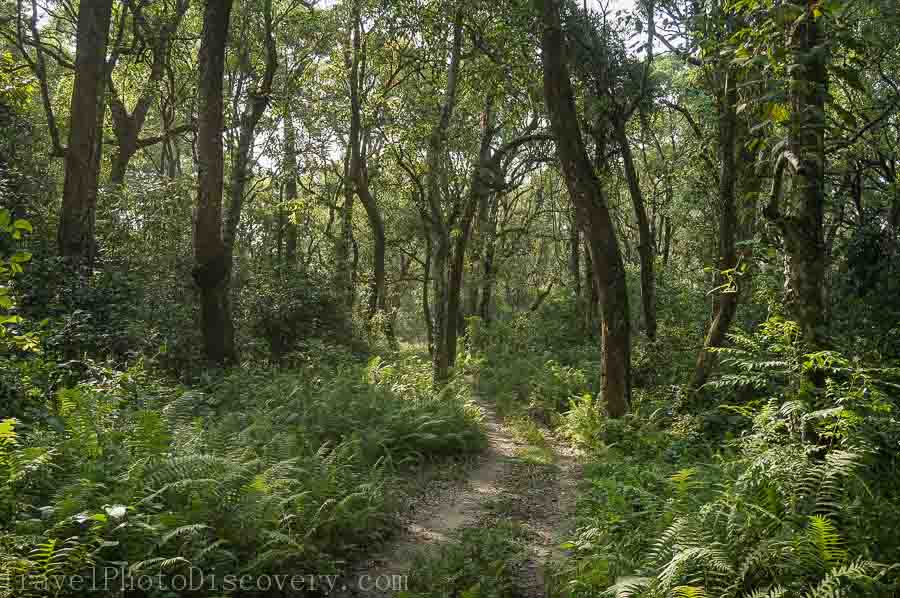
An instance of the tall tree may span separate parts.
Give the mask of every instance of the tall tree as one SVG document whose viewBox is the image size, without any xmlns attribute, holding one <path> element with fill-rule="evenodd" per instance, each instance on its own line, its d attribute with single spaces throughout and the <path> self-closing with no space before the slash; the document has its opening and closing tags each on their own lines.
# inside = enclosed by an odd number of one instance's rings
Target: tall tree
<svg viewBox="0 0 900 598">
<path fill-rule="evenodd" d="M 99 122 L 103 111 L 104 84 L 107 66 L 106 57 L 113 0 L 99 0 L 81 3 L 78 15 L 76 47 L 75 76 L 70 108 L 71 121 L 69 129 L 68 146 L 65 152 L 65 179 L 58 231 L 59 254 L 75 265 L 88 267 L 93 263 L 96 252 L 95 219 L 99 180 L 101 143 Z"/>
<path fill-rule="evenodd" d="M 365 209 L 374 241 L 373 262 L 373 281 L 371 285 L 367 315 L 370 320 L 379 312 L 384 312 L 386 305 L 386 271 L 385 267 L 386 253 L 386 237 L 384 221 L 379 207 L 370 187 L 367 160 L 369 132 L 363 129 L 362 118 L 363 96 L 361 84 L 366 78 L 362 39 L 362 21 L 360 7 L 360 0 L 353 0 L 351 5 L 350 42 L 351 48 L 345 54 L 345 63 L 349 84 L 351 111 L 351 119 L 348 140 L 350 156 L 350 179 L 347 184 L 351 186 Z"/>
<path fill-rule="evenodd" d="M 236 361 L 237 355 L 234 343 L 234 330 L 229 306 L 230 256 L 224 241 L 222 211 L 224 175 L 223 132 L 224 121 L 223 88 L 225 64 L 232 0 L 206 0 L 203 17 L 203 29 L 199 54 L 197 157 L 198 167 L 198 186 L 193 229 L 195 264 L 193 275 L 200 291 L 201 327 L 207 360 L 215 364 L 224 365 Z"/>
<path fill-rule="evenodd" d="M 786 34 L 791 60 L 789 87 L 790 116 L 787 142 L 777 159 L 772 195 L 764 213 L 777 226 L 783 238 L 787 264 L 787 302 L 790 310 L 800 327 L 805 341 L 814 346 L 822 344 L 825 332 L 825 286 L 826 252 L 824 233 L 826 100 L 828 96 L 827 45 L 823 30 L 825 20 L 820 14 L 817 5 L 798 0 L 785 3 L 797 18 Z M 783 201 L 784 182 L 786 178 L 790 181 L 787 201 Z"/>
<path fill-rule="evenodd" d="M 564 38 L 560 20 L 558 0 L 539 0 L 543 29 L 541 40 L 543 62 L 545 99 L 556 141 L 558 155 L 570 196 L 575 206 L 580 224 L 585 234 L 589 250 L 602 313 L 602 391 L 610 416 L 619 417 L 627 411 L 631 392 L 631 347 L 629 311 L 624 265 L 609 210 L 607 197 L 587 155 L 579 124 L 568 67 L 564 55 Z"/>
<path fill-rule="evenodd" d="M 229 201 L 224 232 L 224 240 L 227 256 L 226 265 L 230 273 L 235 243 L 242 214 L 248 182 L 252 173 L 251 163 L 258 125 L 270 103 L 273 84 L 278 65 L 277 51 L 274 28 L 273 0 L 262 0 L 262 47 L 264 54 L 262 73 L 254 73 L 250 54 L 253 44 L 245 38 L 242 44 L 238 79 L 240 83 L 235 90 L 234 105 L 243 105 L 243 109 L 235 112 L 233 125 L 238 134 L 236 141 L 231 148 L 231 168 L 229 182 Z M 248 31 L 254 24 L 245 22 L 244 29 L 245 35 L 249 35 Z M 256 11 L 248 11 L 243 17 L 250 20 Z M 246 86 L 248 90 L 246 97 L 242 97 L 241 90 Z M 247 81 L 255 76 L 257 81 Z"/>
<path fill-rule="evenodd" d="M 433 364 L 433 376 L 435 384 L 440 384 L 448 377 L 450 362 L 447 337 L 449 290 L 448 262 L 450 255 L 450 227 L 446 221 L 442 204 L 442 181 L 446 158 L 446 141 L 453 113 L 456 106 L 463 37 L 462 10 L 458 9 L 454 15 L 451 47 L 447 71 L 446 89 L 439 109 L 438 118 L 434 124 L 428 139 L 425 189 L 428 203 L 432 241 L 431 272 L 433 279 L 433 333 L 434 341 Z"/>
<path fill-rule="evenodd" d="M 716 364 L 716 355 L 711 349 L 723 346 L 736 315 L 739 303 L 750 291 L 749 265 L 750 251 L 746 244 L 739 248 L 738 241 L 746 241 L 752 238 L 760 179 L 754 169 L 755 153 L 748 148 L 750 140 L 748 120 L 754 112 L 743 106 L 743 114 L 739 114 L 739 89 L 755 78 L 748 74 L 755 70 L 754 66 L 736 64 L 726 48 L 735 31 L 747 24 L 742 16 L 716 3 L 707 7 L 691 6 L 692 17 L 672 8 L 667 14 L 684 16 L 694 45 L 718 45 L 724 52 L 711 52 L 699 57 L 673 47 L 665 36 L 657 35 L 656 39 L 662 42 L 685 62 L 699 68 L 704 88 L 714 101 L 716 111 L 717 137 L 714 146 L 718 151 L 718 166 L 706 155 L 709 174 L 717 173 L 718 246 L 712 318 L 694 369 L 691 386 L 697 390 L 707 381 Z M 665 104 L 683 115 L 699 139 L 703 139 L 702 133 L 687 108 L 664 99 Z"/>
<path fill-rule="evenodd" d="M 603 166 L 608 140 L 612 140 L 618 148 L 638 230 L 638 243 L 637 250 L 640 266 L 641 314 L 645 332 L 650 340 L 655 340 L 657 329 L 655 259 L 656 247 L 654 232 L 641 185 L 641 175 L 635 162 L 628 130 L 629 121 L 647 95 L 653 59 L 654 17 L 654 1 L 650 0 L 640 4 L 647 15 L 646 57 L 642 69 L 628 57 L 624 43 L 605 18 L 598 24 L 593 23 L 589 12 L 585 11 L 572 27 L 578 37 L 571 52 L 576 67 L 587 75 L 590 98 L 595 114 L 590 132 L 594 138 L 599 166 Z"/>
<path fill-rule="evenodd" d="M 730 272 L 734 277 L 734 270 L 737 265 L 737 255 L 735 239 L 737 232 L 737 200 L 736 196 L 737 182 L 737 130 L 738 126 L 736 113 L 737 91 L 734 75 L 726 70 L 724 74 L 724 90 L 719 99 L 719 147 L 720 157 L 719 190 L 720 209 L 719 235 L 718 294 L 713 316 L 704 344 L 704 348 L 699 354 L 693 378 L 693 388 L 699 388 L 705 383 L 712 369 L 715 354 L 708 350 L 722 345 L 736 313 L 739 296 L 738 289 L 724 279 L 722 272 Z"/>
<path fill-rule="evenodd" d="M 296 265 L 298 241 L 298 226 L 290 212 L 294 212 L 293 205 L 298 196 L 297 173 L 297 135 L 291 105 L 292 99 L 288 98 L 284 104 L 284 133 L 284 163 L 283 168 L 286 179 L 285 186 L 285 201 L 289 213 L 284 224 L 285 230 L 285 261 L 292 266 Z"/>
</svg>

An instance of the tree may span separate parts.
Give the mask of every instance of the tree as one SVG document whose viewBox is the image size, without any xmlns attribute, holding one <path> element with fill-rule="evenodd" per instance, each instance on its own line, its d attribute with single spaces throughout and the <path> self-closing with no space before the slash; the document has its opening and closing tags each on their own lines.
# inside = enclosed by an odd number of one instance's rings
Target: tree
<svg viewBox="0 0 900 598">
<path fill-rule="evenodd" d="M 374 240 L 373 263 L 373 279 L 370 292 L 367 316 L 370 320 L 379 312 L 385 313 L 386 298 L 385 275 L 386 241 L 384 221 L 379 207 L 370 187 L 367 161 L 369 130 L 363 129 L 362 118 L 362 107 L 364 96 L 359 87 L 365 83 L 366 75 L 362 44 L 362 26 L 360 10 L 360 0 L 352 0 L 350 23 L 350 40 L 351 48 L 345 52 L 345 64 L 349 81 L 351 116 L 348 140 L 350 158 L 349 165 L 349 175 L 350 179 L 347 183 L 359 198 L 366 212 Z"/>
<path fill-rule="evenodd" d="M 198 174 L 198 187 L 193 228 L 195 264 L 193 275 L 200 292 L 201 324 L 206 357 L 212 363 L 224 366 L 237 360 L 233 325 L 229 303 L 230 255 L 223 238 L 222 208 L 224 175 L 223 130 L 224 121 L 223 88 L 226 49 L 233 0 L 206 0 L 204 7 L 202 36 L 199 54 L 197 158 Z"/>
<path fill-rule="evenodd" d="M 628 123 L 648 93 L 650 71 L 653 64 L 654 4 L 651 0 L 645 8 L 647 15 L 646 59 L 642 69 L 627 57 L 624 46 L 604 19 L 597 32 L 586 17 L 584 25 L 591 28 L 580 42 L 585 48 L 578 53 L 583 68 L 588 71 L 593 99 L 599 113 L 591 130 L 598 148 L 605 148 L 607 136 L 614 141 L 618 148 L 638 230 L 638 252 L 641 276 L 641 312 L 645 331 L 649 340 L 655 340 L 657 331 L 655 263 L 656 243 L 628 133 Z M 603 153 L 604 149 L 598 149 L 598 156 Z"/>
<path fill-rule="evenodd" d="M 557 0 L 541 0 L 540 4 L 543 29 L 541 40 L 543 62 L 545 99 L 557 145 L 557 151 L 568 189 L 588 244 L 602 313 L 602 390 L 611 417 L 620 417 L 627 411 L 631 392 L 631 350 L 630 325 L 624 265 L 609 210 L 607 198 L 600 181 L 594 172 L 586 152 L 575 107 L 574 94 L 563 50 L 564 41 Z"/>
<path fill-rule="evenodd" d="M 772 193 L 764 212 L 780 231 L 784 241 L 788 287 L 787 301 L 791 312 L 800 326 L 804 339 L 812 346 L 821 346 L 825 336 L 825 287 L 826 253 L 824 236 L 826 99 L 828 95 L 827 47 L 823 30 L 825 18 L 821 18 L 817 8 L 804 2 L 792 1 L 784 5 L 796 18 L 794 25 L 788 30 L 786 43 L 791 57 L 789 104 L 790 116 L 787 142 L 777 158 Z M 783 196 L 785 178 L 789 179 L 789 189 L 786 203 Z"/>
<path fill-rule="evenodd" d="M 291 208 L 298 195 L 297 174 L 297 159 L 296 130 L 291 107 L 291 99 L 287 99 L 284 104 L 284 172 L 286 177 L 285 188 L 285 203 Z M 297 223 L 289 216 L 285 225 L 285 262 L 291 266 L 296 265 L 297 258 L 298 232 Z"/>
<path fill-rule="evenodd" d="M 450 256 L 450 227 L 444 215 L 442 204 L 442 182 L 445 166 L 446 139 L 456 105 L 463 37 L 462 10 L 458 8 L 453 17 L 451 49 L 447 69 L 446 89 L 440 105 L 438 118 L 434 124 L 428 139 L 426 166 L 426 182 L 425 189 L 429 209 L 430 229 L 432 239 L 431 272 L 433 279 L 433 335 L 434 341 L 433 364 L 433 378 L 436 385 L 443 383 L 448 376 L 450 363 L 447 330 L 449 318 L 457 315 L 448 313 L 449 301 L 449 283 L 448 260 Z"/>
<path fill-rule="evenodd" d="M 717 256 L 712 317 L 704 341 L 704 347 L 698 355 L 691 384 L 697 390 L 707 381 L 716 364 L 714 349 L 723 346 L 736 315 L 739 303 L 750 291 L 750 250 L 746 246 L 753 234 L 760 180 L 754 168 L 756 153 L 748 148 L 754 140 L 750 133 L 751 123 L 746 121 L 757 114 L 745 104 L 739 114 L 740 88 L 749 86 L 759 74 L 753 64 L 741 64 L 729 51 L 729 40 L 745 23 L 742 17 L 717 4 L 713 4 L 702 12 L 704 27 L 695 27 L 696 19 L 685 18 L 685 22 L 691 23 L 690 38 L 692 44 L 720 47 L 721 51 L 700 57 L 673 47 L 666 37 L 656 36 L 682 60 L 700 70 L 705 91 L 714 101 L 718 166 L 707 156 L 710 175 L 715 173 L 718 221 Z M 664 99 L 665 104 L 683 115 L 700 139 L 703 135 L 687 108 Z M 669 15 L 680 14 L 675 8 L 666 7 Z M 745 242 L 739 250 L 738 240 Z"/>
<path fill-rule="evenodd" d="M 65 178 L 58 230 L 59 254 L 74 266 L 91 267 L 96 254 L 95 219 L 100 170 L 101 141 L 100 137 L 107 64 L 106 57 L 113 0 L 82 3 L 78 15 L 75 69 L 75 77 L 70 107 L 71 122 L 69 128 L 68 145 L 65 151 Z"/>
<path fill-rule="evenodd" d="M 257 127 L 271 101 L 273 83 L 278 66 L 277 48 L 274 32 L 273 0 L 262 0 L 262 51 L 264 55 L 262 73 L 254 72 L 250 55 L 253 45 L 248 37 L 250 28 L 256 24 L 249 22 L 254 14 L 243 14 L 242 38 L 239 60 L 239 71 L 235 77 L 239 82 L 233 91 L 235 105 L 242 105 L 243 109 L 233 114 L 233 130 L 237 130 L 237 138 L 231 141 L 231 170 L 229 180 L 229 201 L 223 238 L 226 251 L 226 265 L 230 272 L 233 260 L 234 248 L 242 213 L 248 182 L 251 176 L 251 164 Z M 247 89 L 246 97 L 242 97 L 243 89 Z"/>
<path fill-rule="evenodd" d="M 139 149 L 167 141 L 170 137 L 192 130 L 194 126 L 187 124 L 165 131 L 160 136 L 140 139 L 140 135 L 157 94 L 157 87 L 163 77 L 167 64 L 172 41 L 189 7 L 189 0 L 176 0 L 173 15 L 163 14 L 161 25 L 155 30 L 148 22 L 147 16 L 142 13 L 143 7 L 139 4 L 133 6 L 135 35 L 139 37 L 140 43 L 149 45 L 152 57 L 149 75 L 142 86 L 139 96 L 132 111 L 128 111 L 125 100 L 116 88 L 112 78 L 112 71 L 107 72 L 107 83 L 109 91 L 109 102 L 113 128 L 117 143 L 117 149 L 111 164 L 110 182 L 115 185 L 122 185 L 129 163 Z"/>
</svg>

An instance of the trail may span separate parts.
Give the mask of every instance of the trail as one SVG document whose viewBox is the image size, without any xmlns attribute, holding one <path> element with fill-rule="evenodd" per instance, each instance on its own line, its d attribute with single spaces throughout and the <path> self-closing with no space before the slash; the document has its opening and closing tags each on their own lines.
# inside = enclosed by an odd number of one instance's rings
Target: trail
<svg viewBox="0 0 900 598">
<path fill-rule="evenodd" d="M 573 453 L 561 444 L 551 441 L 547 446 L 553 457 L 554 465 L 535 464 L 521 457 L 533 445 L 516 438 L 497 415 L 492 406 L 483 400 L 476 400 L 483 413 L 483 424 L 488 442 L 487 447 L 464 479 L 453 484 L 433 484 L 411 505 L 402 529 L 394 539 L 379 549 L 365 561 L 356 565 L 340 595 L 349 596 L 390 596 L 392 591 L 362 591 L 353 587 L 352 579 L 387 579 L 393 575 L 416 575 L 410 568 L 416 555 L 453 540 L 459 531 L 472 526 L 489 527 L 500 519 L 517 521 L 529 531 L 528 554 L 524 569 L 516 576 L 519 581 L 518 593 L 525 598 L 545 596 L 547 566 L 564 556 L 558 546 L 567 527 L 567 516 L 573 508 L 579 469 Z"/>
</svg>

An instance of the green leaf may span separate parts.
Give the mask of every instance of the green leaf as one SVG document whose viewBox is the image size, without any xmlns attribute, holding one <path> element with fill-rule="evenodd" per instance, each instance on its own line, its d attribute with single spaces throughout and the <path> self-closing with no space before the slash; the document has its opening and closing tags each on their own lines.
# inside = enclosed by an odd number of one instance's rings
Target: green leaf
<svg viewBox="0 0 900 598">
<path fill-rule="evenodd" d="M 32 234 L 33 228 L 30 222 L 26 220 L 22 219 L 17 219 L 13 225 L 15 229 L 22 230 Z"/>
<path fill-rule="evenodd" d="M 16 443 L 17 435 L 15 431 L 15 427 L 19 423 L 17 419 L 9 418 L 7 419 L 0 420 L 0 445 L 4 444 L 11 445 Z"/>
<path fill-rule="evenodd" d="M 769 115 L 772 120 L 778 123 L 782 123 L 788 120 L 790 114 L 788 108 L 785 104 L 777 103 L 779 104 L 773 104 L 769 109 Z"/>
</svg>

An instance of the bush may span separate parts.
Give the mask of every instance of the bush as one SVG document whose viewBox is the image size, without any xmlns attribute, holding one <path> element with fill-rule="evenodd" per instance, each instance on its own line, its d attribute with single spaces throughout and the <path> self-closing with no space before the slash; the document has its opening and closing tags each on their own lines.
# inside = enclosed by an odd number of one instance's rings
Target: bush
<svg viewBox="0 0 900 598">
<path fill-rule="evenodd" d="M 332 344 L 353 346 L 351 324 L 342 312 L 336 297 L 328 290 L 329 286 L 326 282 L 292 269 L 276 270 L 262 275 L 256 273 L 255 284 L 246 285 L 238 303 L 238 312 L 247 314 L 250 324 L 250 331 L 266 341 L 269 356 L 277 363 L 293 352 L 304 353 L 311 341 L 318 339 L 325 340 Z"/>
</svg>

